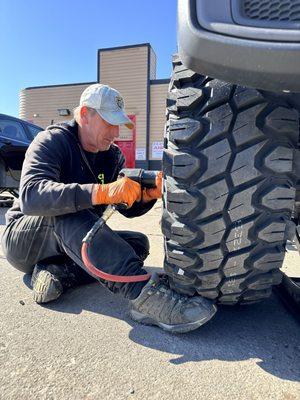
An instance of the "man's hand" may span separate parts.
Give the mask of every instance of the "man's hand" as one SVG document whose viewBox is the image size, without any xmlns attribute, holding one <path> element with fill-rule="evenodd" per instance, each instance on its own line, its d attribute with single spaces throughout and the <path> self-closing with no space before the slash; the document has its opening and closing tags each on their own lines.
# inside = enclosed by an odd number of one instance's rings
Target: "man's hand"
<svg viewBox="0 0 300 400">
<path fill-rule="evenodd" d="M 141 197 L 141 188 L 140 184 L 126 177 L 124 177 L 114 182 L 106 184 L 98 184 L 93 186 L 92 201 L 93 205 L 106 204 L 115 204 L 126 203 L 130 208 L 135 201 L 140 201 Z"/>
<path fill-rule="evenodd" d="M 152 200 L 161 198 L 162 196 L 162 179 L 163 175 L 161 170 L 156 176 L 156 186 L 155 188 L 151 188 L 143 189 L 142 197 L 142 201 L 144 202 L 148 202 Z"/>
</svg>

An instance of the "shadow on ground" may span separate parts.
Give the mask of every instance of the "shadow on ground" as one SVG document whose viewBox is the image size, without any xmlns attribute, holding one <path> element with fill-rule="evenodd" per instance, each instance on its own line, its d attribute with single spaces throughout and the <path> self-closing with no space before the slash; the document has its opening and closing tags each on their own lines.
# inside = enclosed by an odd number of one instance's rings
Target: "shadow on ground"
<svg viewBox="0 0 300 400">
<path fill-rule="evenodd" d="M 230 307 L 221 307 L 213 320 L 197 330 L 187 334 L 173 335 L 154 327 L 144 326 L 134 322 L 129 318 L 127 310 L 127 302 L 117 295 L 113 295 L 100 285 L 96 283 L 73 289 L 66 293 L 57 301 L 44 306 L 56 312 L 78 314 L 84 310 L 124 320 L 132 327 L 128 337 L 137 344 L 160 351 L 169 353 L 174 357 L 170 359 L 170 363 L 178 365 L 188 362 L 196 362 L 207 360 L 238 361 L 251 359 L 265 371 L 279 378 L 292 381 L 300 381 L 300 335 L 299 326 L 295 320 L 288 314 L 274 295 L 269 299 L 261 303 L 250 306 Z M 28 275 L 24 277 L 24 281 L 27 286 L 30 278 Z"/>
</svg>

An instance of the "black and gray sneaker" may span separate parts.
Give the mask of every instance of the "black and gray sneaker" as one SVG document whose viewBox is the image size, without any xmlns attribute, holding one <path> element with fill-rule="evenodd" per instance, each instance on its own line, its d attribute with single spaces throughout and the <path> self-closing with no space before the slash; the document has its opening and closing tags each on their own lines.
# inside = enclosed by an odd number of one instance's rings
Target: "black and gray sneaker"
<svg viewBox="0 0 300 400">
<path fill-rule="evenodd" d="M 66 257 L 59 257 L 59 256 L 41 262 L 37 263 L 34 268 L 31 280 L 31 285 L 33 289 L 33 299 L 38 303 L 46 303 L 55 300 L 65 291 L 70 288 L 76 287 L 78 285 L 91 283 L 95 281 L 94 277 L 89 276 L 86 272 L 70 259 Z"/>
<path fill-rule="evenodd" d="M 130 306 L 130 316 L 136 321 L 148 325 L 154 325 L 158 326 L 164 330 L 174 333 L 184 333 L 196 329 L 211 319 L 218 310 L 212 301 L 199 296 L 195 296 L 191 297 L 177 293 L 169 287 L 168 279 L 166 275 L 159 275 L 154 273 L 148 283 L 146 284 L 137 298 L 129 302 Z"/>
<path fill-rule="evenodd" d="M 57 299 L 63 292 L 63 286 L 61 282 L 58 277 L 46 269 L 41 266 L 37 264 L 34 269 L 31 280 L 31 284 L 33 291 L 33 298 L 35 302 L 40 304 L 49 302 Z"/>
</svg>

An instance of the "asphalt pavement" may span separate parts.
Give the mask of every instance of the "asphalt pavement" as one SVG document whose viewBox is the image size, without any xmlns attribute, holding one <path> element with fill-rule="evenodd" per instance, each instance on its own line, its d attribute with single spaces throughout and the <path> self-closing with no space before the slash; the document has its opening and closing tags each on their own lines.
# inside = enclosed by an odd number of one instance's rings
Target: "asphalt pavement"
<svg viewBox="0 0 300 400">
<path fill-rule="evenodd" d="M 172 335 L 157 328 L 144 326 L 131 321 L 127 313 L 127 301 L 116 295 L 111 294 L 97 283 L 73 289 L 66 293 L 57 301 L 45 306 L 39 306 L 33 302 L 29 283 L 29 277 L 12 268 L 1 253 L 0 328 L 0 399 L 102 399 L 145 399 L 168 399 L 172 400 L 183 399 L 245 399 L 300 400 L 300 326 L 293 316 L 289 314 L 275 295 L 259 304 L 240 307 L 222 307 L 211 321 L 196 331 L 182 335 Z M 140 230 L 149 236 L 151 243 L 151 253 L 146 262 L 147 268 L 163 267 L 163 242 L 159 224 L 161 202 L 146 216 L 128 220 L 118 214 L 114 215 L 109 224 L 112 228 Z M 3 230 L 5 209 L 0 209 L 0 234 Z M 298 260 L 299 255 L 293 254 L 294 260 Z"/>
</svg>

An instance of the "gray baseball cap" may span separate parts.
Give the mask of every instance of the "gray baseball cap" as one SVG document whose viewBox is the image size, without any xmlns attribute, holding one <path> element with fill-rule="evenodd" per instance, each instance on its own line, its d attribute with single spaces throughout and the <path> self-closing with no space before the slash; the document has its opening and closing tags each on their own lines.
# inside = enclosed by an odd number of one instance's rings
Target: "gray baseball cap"
<svg viewBox="0 0 300 400">
<path fill-rule="evenodd" d="M 112 88 L 107 85 L 101 84 L 93 84 L 86 88 L 83 92 L 80 98 L 80 106 L 84 105 L 91 108 L 95 109 L 102 118 L 109 123 L 113 125 L 125 125 L 127 128 L 132 129 L 134 128 L 134 124 L 125 113 L 124 105 L 124 101 L 122 97 L 118 91 Z"/>
</svg>

